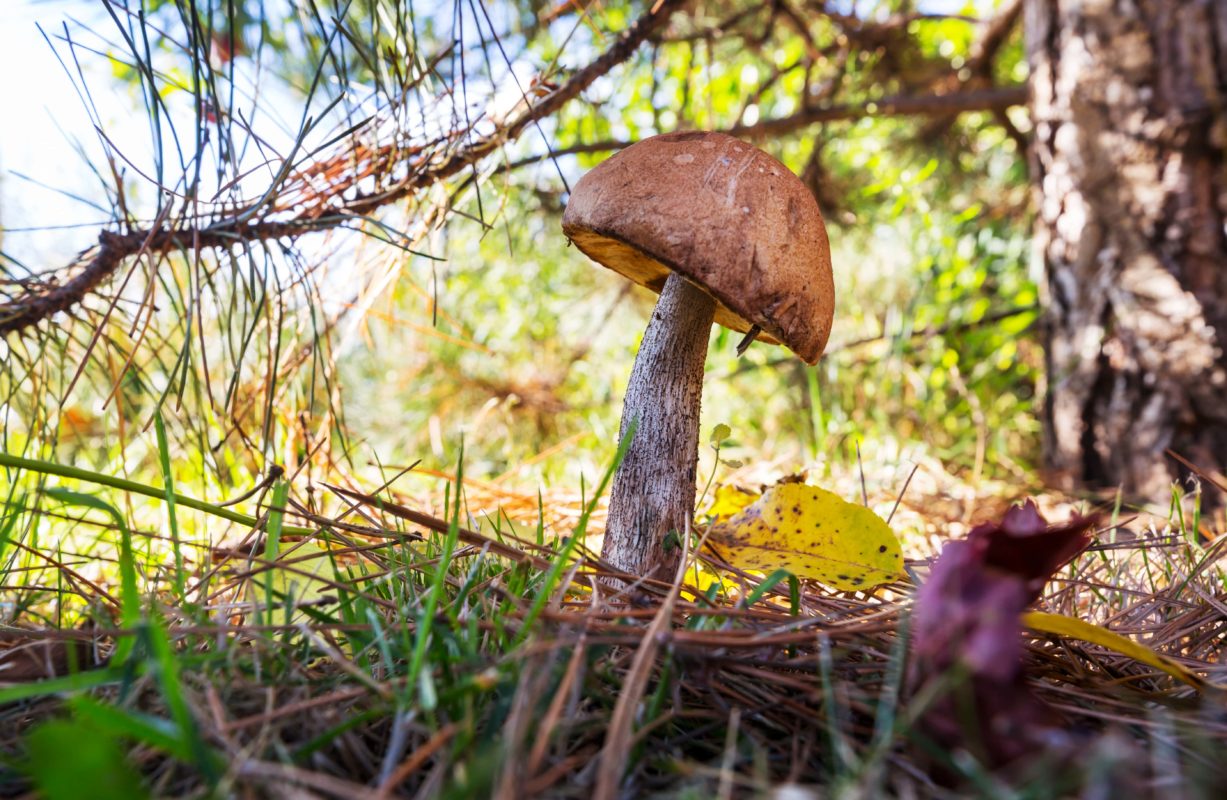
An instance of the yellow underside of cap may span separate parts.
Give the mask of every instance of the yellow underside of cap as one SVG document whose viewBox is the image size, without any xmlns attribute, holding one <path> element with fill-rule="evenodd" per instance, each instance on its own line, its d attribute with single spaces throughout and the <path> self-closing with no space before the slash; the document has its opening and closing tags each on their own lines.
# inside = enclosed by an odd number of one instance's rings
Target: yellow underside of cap
<svg viewBox="0 0 1227 800">
<path fill-rule="evenodd" d="M 660 293 L 670 273 L 675 271 L 690 280 L 683 272 L 672 268 L 635 247 L 616 239 L 593 232 L 580 230 L 570 233 L 571 241 L 583 252 L 593 260 L 656 293 Z M 692 280 L 690 281 L 716 300 L 715 322 L 731 330 L 746 333 L 753 325 L 728 307 L 705 286 Z M 778 340 L 765 331 L 760 331 L 755 340 L 772 344 L 779 344 Z"/>
</svg>

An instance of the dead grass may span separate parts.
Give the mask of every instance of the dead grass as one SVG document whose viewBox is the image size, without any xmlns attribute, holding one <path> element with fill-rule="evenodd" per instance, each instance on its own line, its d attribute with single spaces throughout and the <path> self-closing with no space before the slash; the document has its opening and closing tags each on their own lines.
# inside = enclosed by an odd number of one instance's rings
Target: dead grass
<svg viewBox="0 0 1227 800">
<path fill-rule="evenodd" d="M 1035 691 L 1066 720 L 1065 737 L 1034 761 L 994 775 L 976 763 L 974 741 L 963 751 L 939 752 L 916 731 L 915 720 L 951 683 L 948 675 L 905 686 L 909 583 L 868 594 L 836 594 L 806 583 L 793 598 L 786 581 L 759 592 L 746 580 L 722 595 L 675 594 L 664 582 L 640 582 L 630 594 L 615 595 L 598 579 L 611 573 L 596 559 L 545 532 L 585 525 L 586 511 L 570 496 L 544 498 L 543 542 L 517 537 L 495 516 L 462 522 L 338 490 L 334 496 L 352 505 L 339 523 L 312 516 L 295 521 L 330 532 L 340 547 L 319 577 L 302 567 L 314 557 L 287 537 L 274 559 L 264 558 L 266 543 L 221 549 L 191 570 L 196 592 L 176 599 L 148 564 L 145 576 L 158 593 L 142 625 L 122 633 L 105 597 L 54 566 L 6 593 L 31 595 L 7 651 L 24 653 L 26 673 L 0 673 L 0 750 L 5 756 L 0 793 L 20 795 L 32 790 L 27 734 L 50 719 L 68 720 L 78 734 L 115 736 L 156 796 L 266 797 L 903 797 L 1208 796 L 1227 779 L 1221 756 L 1227 722 L 1222 693 L 1202 695 L 1135 661 L 1078 641 L 1035 635 L 1027 648 L 1027 675 Z M 1220 655 L 1227 629 L 1222 537 L 1208 542 L 1179 530 L 1138 527 L 1101 529 L 1095 545 L 1050 585 L 1041 608 L 1101 623 L 1148 645 L 1218 683 L 1227 683 Z M 495 505 L 527 529 L 539 502 L 496 484 L 465 483 L 469 506 Z M 59 630 L 37 616 L 65 597 L 82 613 Z M 966 521 L 941 517 L 942 497 L 934 497 L 926 525 L 936 529 Z M 118 641 L 137 640 L 127 664 L 108 661 Z M 117 713 L 108 718 L 71 699 L 85 695 Z M 154 646 L 161 629 L 173 644 L 169 662 Z M 204 749 L 195 756 L 178 746 L 194 736 Z M 161 741 L 149 731 L 152 719 L 170 733 Z M 917 495 L 909 513 L 924 514 L 925 500 Z M 917 558 L 911 570 L 922 581 L 927 567 Z"/>
</svg>

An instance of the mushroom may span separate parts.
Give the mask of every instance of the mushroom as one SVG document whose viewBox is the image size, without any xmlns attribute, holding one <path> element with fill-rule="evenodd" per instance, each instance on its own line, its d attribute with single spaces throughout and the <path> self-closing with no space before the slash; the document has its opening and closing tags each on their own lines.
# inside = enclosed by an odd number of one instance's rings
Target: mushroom
<svg viewBox="0 0 1227 800">
<path fill-rule="evenodd" d="M 630 575 L 672 579 L 681 549 L 664 547 L 669 531 L 685 532 L 694 511 L 701 389 L 712 321 L 761 341 L 783 344 L 808 363 L 816 363 L 826 345 L 833 317 L 834 293 L 827 234 L 816 201 L 804 184 L 783 164 L 749 144 L 720 133 L 692 132 L 658 135 L 625 148 L 583 176 L 569 198 L 562 224 L 568 239 L 593 260 L 660 294 L 635 361 L 625 398 L 620 434 L 623 439 L 634 424 L 633 437 L 614 478 L 602 556 L 611 566 Z"/>
</svg>

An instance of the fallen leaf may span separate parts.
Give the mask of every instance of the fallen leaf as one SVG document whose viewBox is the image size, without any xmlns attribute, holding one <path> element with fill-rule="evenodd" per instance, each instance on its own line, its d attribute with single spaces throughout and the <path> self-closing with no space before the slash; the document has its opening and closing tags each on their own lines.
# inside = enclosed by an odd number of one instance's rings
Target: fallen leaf
<svg viewBox="0 0 1227 800">
<path fill-rule="evenodd" d="M 720 486 L 715 490 L 712 502 L 704 512 L 714 522 L 720 522 L 730 518 L 760 498 L 760 494 L 730 484 Z"/>
<path fill-rule="evenodd" d="M 948 542 L 916 595 L 909 685 L 915 690 L 927 682 L 965 674 L 966 679 L 929 707 L 920 723 L 927 734 L 945 747 L 968 747 L 990 764 L 1001 765 L 1051 746 L 1060 736 L 1059 716 L 1027 689 L 1023 677 L 1022 613 L 1039 597 L 1052 574 L 1087 546 L 1094 518 L 1075 517 L 1063 525 L 1049 526 L 1031 502 L 1011 508 L 1000 521 L 979 525 L 963 540 Z"/>
<path fill-rule="evenodd" d="M 742 569 L 769 572 L 782 568 L 799 577 L 814 579 L 842 591 L 865 590 L 894 580 L 902 574 L 903 561 L 899 541 L 886 523 L 868 508 L 847 502 L 831 492 L 801 483 L 778 484 L 730 518 L 713 524 L 708 541 L 715 552 L 727 562 Z"/>
<path fill-rule="evenodd" d="M 1022 615 L 1022 622 L 1033 631 L 1077 639 L 1114 651 L 1159 670 L 1201 691 L 1208 688 L 1227 692 L 1227 688 L 1212 684 L 1177 662 L 1132 639 L 1092 623 L 1068 616 L 1035 611 Z"/>
</svg>

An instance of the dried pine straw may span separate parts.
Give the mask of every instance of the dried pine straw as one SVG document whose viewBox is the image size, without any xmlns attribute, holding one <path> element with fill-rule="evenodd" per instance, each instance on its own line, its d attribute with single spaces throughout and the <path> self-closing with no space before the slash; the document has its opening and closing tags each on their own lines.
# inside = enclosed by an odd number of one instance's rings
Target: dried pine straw
<svg viewBox="0 0 1227 800">
<path fill-rule="evenodd" d="M 1146 796 L 1175 785 L 1223 786 L 1227 714 L 1221 694 L 1203 696 L 1148 667 L 1082 642 L 1035 636 L 1027 650 L 1027 673 L 1034 692 L 1063 716 L 1065 737 L 1057 750 L 1005 773 L 990 775 L 967 752 L 939 752 L 914 730 L 916 720 L 954 678 L 940 675 L 915 688 L 904 685 L 910 584 L 890 586 L 874 595 L 838 594 L 804 583 L 794 601 L 784 581 L 747 605 L 756 581 L 741 577 L 725 597 L 711 601 L 660 582 L 640 582 L 629 595 L 617 595 L 601 579 L 612 574 L 591 554 L 566 561 L 555 557 L 562 540 L 543 545 L 492 531 L 462 530 L 431 615 L 430 587 L 438 572 L 447 521 L 403 505 L 336 489 L 350 511 L 330 529 L 341 539 L 335 571 L 293 610 L 281 599 L 268 614 L 254 611 L 267 588 L 263 544 L 217 550 L 199 610 L 164 597 L 162 610 L 181 665 L 181 690 L 205 743 L 222 757 L 217 791 L 239 797 L 514 797 L 767 796 L 788 784 L 798 797 L 931 797 L 1000 794 L 1011 783 L 1033 795 Z M 1131 539 L 1111 528 L 1050 586 L 1041 610 L 1080 616 L 1129 635 L 1222 685 L 1227 679 L 1220 655 L 1227 629 L 1227 597 L 1220 563 L 1226 538 L 1200 544 L 1154 530 Z M 201 771 L 145 743 L 132 743 L 131 758 L 159 796 L 206 794 Z M 115 643 L 113 624 L 96 621 L 71 631 L 29 630 L 13 635 L 39 652 L 76 646 L 79 665 L 101 664 Z M 30 691 L 0 706 L 0 748 L 19 763 L 22 736 L 38 722 L 66 713 L 58 696 Z M 147 670 L 91 691 L 121 707 L 170 718 L 158 680 Z M 526 519 L 538 505 L 496 484 L 465 487 Z M 29 791 L 25 777 L 0 770 L 0 794 Z M 581 508 L 547 508 L 550 526 L 574 525 Z M 63 583 L 96 607 L 106 604 L 82 581 Z M 43 678 L 64 672 L 62 657 L 45 657 Z M 281 563 L 306 564 L 286 540 Z M 327 518 L 302 516 L 295 522 L 323 527 Z M 912 569 L 920 580 L 928 567 L 919 560 Z"/>
</svg>

